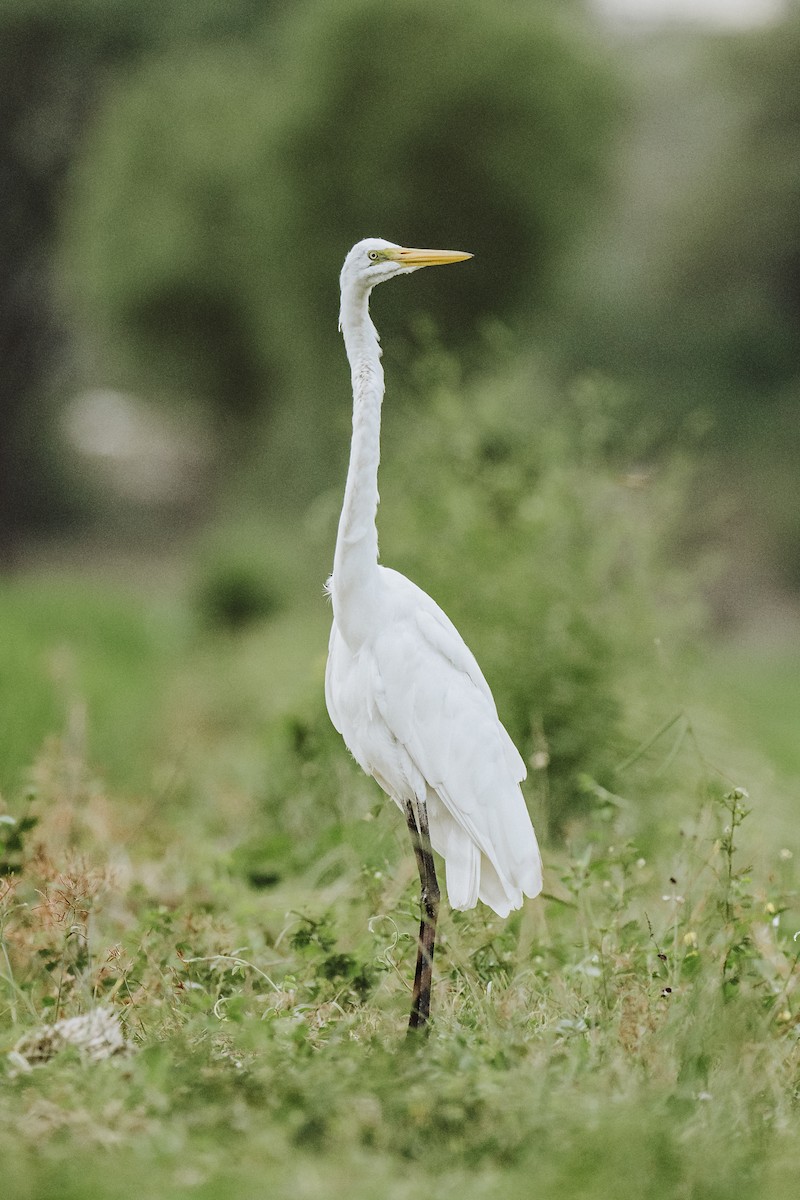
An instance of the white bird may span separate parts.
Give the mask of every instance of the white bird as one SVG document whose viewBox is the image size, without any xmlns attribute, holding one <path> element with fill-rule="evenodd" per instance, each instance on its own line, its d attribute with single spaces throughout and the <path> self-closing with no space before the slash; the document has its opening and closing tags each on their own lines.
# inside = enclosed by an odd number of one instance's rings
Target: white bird
<svg viewBox="0 0 800 1200">
<path fill-rule="evenodd" d="M 526 774 L 525 764 L 498 716 L 493 696 L 475 659 L 448 617 L 428 595 L 398 572 L 379 565 L 376 525 L 381 408 L 385 388 L 378 335 L 369 314 L 369 297 L 374 285 L 425 266 L 458 262 L 473 257 L 467 253 L 404 248 L 379 238 L 361 240 L 347 255 L 341 273 L 340 325 L 351 370 L 353 394 L 353 430 L 345 493 L 336 542 L 333 572 L 327 586 L 334 607 L 325 685 L 328 713 L 354 758 L 404 812 L 410 830 L 420 876 L 422 914 L 409 1030 L 427 1026 L 439 895 L 431 847 L 444 858 L 448 900 L 454 909 L 474 908 L 479 898 L 503 918 L 542 890 L 540 851 L 519 784 Z"/>
</svg>

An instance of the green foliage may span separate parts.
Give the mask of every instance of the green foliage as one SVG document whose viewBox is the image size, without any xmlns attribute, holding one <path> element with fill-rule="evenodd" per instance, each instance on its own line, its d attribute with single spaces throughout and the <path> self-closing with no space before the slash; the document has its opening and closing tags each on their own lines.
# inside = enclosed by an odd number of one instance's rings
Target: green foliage
<svg viewBox="0 0 800 1200">
<path fill-rule="evenodd" d="M 709 779 L 696 781 L 697 810 L 651 861 L 598 811 L 548 863 L 548 896 L 503 923 L 483 909 L 443 916 L 437 963 L 435 1028 L 423 1046 L 403 1042 L 415 918 L 410 870 L 392 866 L 367 890 L 354 870 L 294 910 L 291 879 L 265 904 L 217 858 L 209 874 L 198 838 L 158 854 L 136 846 L 124 880 L 103 870 L 126 825 L 125 805 L 115 803 L 78 860 L 68 855 L 57 810 L 44 811 L 37 850 L 26 850 L 14 886 L 0 882 L 0 1039 L 4 1048 L 0 1141 L 9 1200 L 48 1194 L 122 1199 L 140 1191 L 143 1172 L 152 1197 L 249 1195 L 264 1188 L 276 1197 L 414 1197 L 424 1187 L 441 1196 L 528 1197 L 532 1178 L 545 1193 L 577 1198 L 647 1195 L 655 1177 L 664 1200 L 728 1196 L 745 1184 L 754 1200 L 790 1200 L 796 1186 L 792 1112 L 797 1081 L 795 897 L 773 849 L 763 868 L 750 868 L 742 789 L 726 791 Z M 18 1052 L 45 1019 L 90 1010 L 101 1000 L 122 1019 L 131 1049 L 103 1063 L 67 1050 L 32 1068 Z M 182 896 L 171 900 L 175 867 L 181 860 Z"/>
<path fill-rule="evenodd" d="M 575 261 L 560 318 L 575 359 L 636 376 L 650 395 L 661 397 L 665 385 L 678 412 L 701 397 L 716 408 L 725 432 L 733 441 L 748 445 L 751 425 L 763 422 L 759 404 L 796 379 L 800 368 L 796 333 L 800 295 L 797 284 L 800 255 L 800 102 L 788 83 L 800 67 L 800 9 L 792 3 L 783 20 L 734 34 L 663 31 L 644 41 L 632 61 L 630 120 L 624 132 L 625 177 L 616 211 L 606 215 L 588 251 Z M 774 408 L 768 416 L 791 435 L 791 423 Z"/>
<path fill-rule="evenodd" d="M 73 295 L 91 323 L 117 345 L 119 374 L 137 373 L 162 394 L 187 389 L 240 416 L 275 402 L 289 384 L 294 432 L 299 417 L 312 443 L 331 365 L 342 358 L 335 327 L 335 279 L 350 243 L 370 232 L 409 242 L 465 244 L 482 258 L 481 287 L 448 278 L 452 336 L 467 338 L 478 316 L 492 310 L 511 315 L 546 292 L 552 267 L 599 188 L 615 99 L 609 71 L 588 48 L 574 23 L 558 19 L 553 8 L 489 4 L 486 0 L 430 5 L 411 0 L 390 6 L 351 0 L 346 4 L 305 4 L 251 40 L 170 46 L 116 80 L 97 116 L 75 176 L 66 222 Z M 420 308 L 442 302 L 441 280 L 430 278 L 414 301 Z M 391 318 L 407 295 L 387 301 Z"/>
<path fill-rule="evenodd" d="M 556 838 L 602 794 L 616 803 L 635 786 L 640 826 L 656 837 L 667 797 L 682 810 L 686 805 L 669 767 L 690 734 L 670 666 L 682 662 L 704 628 L 704 614 L 695 592 L 695 567 L 674 565 L 677 534 L 690 495 L 692 471 L 679 452 L 669 460 L 652 455 L 658 424 L 634 420 L 626 393 L 605 379 L 589 376 L 558 385 L 535 358 L 496 368 L 495 374 L 467 384 L 422 323 L 416 349 L 419 395 L 404 394 L 390 373 L 378 520 L 382 559 L 426 589 L 454 621 L 486 674 L 503 720 L 529 765 L 528 791 L 539 830 Z M 261 814 L 242 853 L 243 870 L 267 880 L 282 875 L 287 858 L 304 867 L 321 854 L 338 854 L 355 837 L 361 854 L 363 829 L 347 822 L 347 811 L 366 813 L 378 790 L 352 767 L 324 709 L 321 642 L 316 688 L 292 699 L 281 726 L 272 726 Z M 321 581 L 330 561 L 342 491 L 337 487 L 319 499 L 308 518 Z M 499 347 L 485 346 L 487 356 L 506 361 L 508 343 L 502 338 Z M 304 827 L 302 814 L 312 804 L 317 815 L 311 832 Z M 245 702 L 256 712 L 261 702 L 255 694 Z M 263 680 L 270 677 L 269 659 L 263 658 Z"/>
<path fill-rule="evenodd" d="M 0 755 L 0 790 L 14 792 L 47 738 L 60 738 L 68 754 L 87 755 L 92 762 L 102 761 L 104 770 L 112 780 L 132 786 L 143 782 L 144 755 L 153 749 L 157 702 L 164 682 L 164 668 L 176 646 L 176 628 L 169 614 L 155 607 L 145 614 L 130 596 L 107 597 L 90 584 L 52 579 L 45 586 L 39 581 L 6 582 L 0 590 L 0 617 L 4 631 L 0 661 L 0 692 L 5 700 Z"/>
<path fill-rule="evenodd" d="M 218 561 L 206 568 L 204 575 L 195 588 L 195 606 L 204 625 L 211 629 L 235 631 L 249 624 L 270 617 L 280 605 L 273 588 L 261 569 L 249 559 L 233 557 L 226 560 Z"/>
<path fill-rule="evenodd" d="M 721 150 L 715 170 L 705 174 L 690 212 L 681 212 L 684 235 L 672 265 L 673 283 L 664 299 L 668 305 L 681 304 L 692 343 L 685 349 L 696 358 L 711 357 L 725 379 L 738 386 L 770 387 L 797 378 L 800 368 L 796 331 L 800 312 L 800 219 L 800 99 L 785 83 L 800 71 L 800 11 L 795 4 L 784 22 L 747 39 L 743 37 L 719 48 L 711 58 L 722 92 L 739 116 Z"/>
<path fill-rule="evenodd" d="M 741 645 L 728 641 L 717 648 L 713 656 L 713 669 L 721 704 L 730 711 L 731 719 L 738 725 L 747 725 L 768 757 L 787 775 L 800 777 L 800 744 L 797 737 L 797 715 L 794 709 L 793 698 L 797 682 L 800 677 L 800 657 L 794 644 L 787 646 Z M 741 679 L 748 681 L 745 689 L 741 685 Z"/>
<path fill-rule="evenodd" d="M 82 139 L 88 115 L 100 101 L 111 73 L 169 44 L 180 54 L 187 35 L 197 41 L 227 38 L 233 28 L 243 37 L 252 25 L 264 21 L 264 5 L 248 0 L 201 0 L 197 3 L 152 4 L 149 0 L 75 0 L 67 5 L 55 0 L 7 0 L 0 8 L 0 159 L 2 163 L 3 203 L 0 212 L 0 361 L 3 365 L 3 404 L 0 413 L 0 505 L 4 517 L 0 535 L 0 560 L 10 561 L 18 551 L 20 530 L 52 526 L 84 514 L 83 496 L 65 470 L 56 411 L 74 380 L 75 363 L 94 352 L 83 345 L 77 352 L 69 340 L 77 322 L 57 302 L 54 265 L 67 177 Z"/>
<path fill-rule="evenodd" d="M 410 413 L 387 413 L 390 447 L 382 471 L 381 544 L 387 563 L 401 569 L 438 600 L 472 647 L 495 693 L 502 717 L 533 768 L 532 782 L 556 832 L 586 801 L 579 779 L 585 773 L 613 789 L 614 769 L 644 732 L 640 710 L 643 674 L 660 669 L 656 646 L 677 659 L 701 620 L 686 574 L 668 565 L 687 488 L 687 472 L 680 459 L 648 469 L 648 427 L 631 423 L 625 394 L 601 378 L 584 378 L 561 390 L 531 362 L 465 388 L 447 379 L 447 361 L 432 353 L 422 370 L 442 383 Z"/>
<path fill-rule="evenodd" d="M 597 194 L 613 113 L 615 89 L 607 64 L 579 33 L 578 24 L 560 21 L 553 6 L 488 5 L 479 0 L 431 5 L 412 0 L 388 7 L 361 0 L 344 5 L 307 8 L 305 24 L 285 30 L 300 51 L 281 81 L 293 99 L 285 128 L 279 132 L 280 163 L 295 201 L 289 213 L 285 268 L 288 277 L 296 246 L 315 245 L 315 275 L 304 280 L 305 302 L 315 326 L 324 326 L 329 307 L 324 281 L 331 278 L 356 231 L 376 233 L 406 242 L 450 245 L 454 238 L 483 260 L 480 284 L 434 272 L 422 284 L 425 299 L 415 302 L 453 315 L 451 336 L 469 338 L 477 314 L 508 315 L 537 299 L 547 287 L 550 269 Z M 381 302 L 392 314 L 414 302 L 398 288 Z M 480 204 L 465 204 L 465 197 L 479 195 Z"/>
<path fill-rule="evenodd" d="M 13 874 L 21 870 L 28 836 L 38 823 L 36 817 L 28 815 L 17 819 L 6 813 L 1 813 L 0 818 L 0 877 Z"/>
<path fill-rule="evenodd" d="M 75 229 L 74 276 L 90 303 L 86 313 L 104 329 L 110 320 L 128 341 L 122 373 L 138 362 L 148 383 L 162 395 L 184 391 L 220 401 L 235 415 L 250 411 L 260 399 L 266 368 L 260 348 L 260 313 L 252 308 L 252 258 L 245 226 L 252 197 L 247 188 L 264 127 L 273 109 L 272 95 L 264 83 L 264 64 L 257 55 L 235 42 L 224 49 L 198 46 L 188 56 L 181 50 L 179 68 L 166 53 L 145 63 L 139 71 L 117 83 L 94 131 L 74 200 L 72 223 Z"/>
<path fill-rule="evenodd" d="M 105 45 L 105 51 L 112 58 L 150 49 L 157 44 L 234 35 L 244 36 L 255 26 L 261 24 L 270 8 L 269 0 L 195 0 L 191 3 L 174 3 L 168 6 L 155 5 L 149 0 L 76 0 L 68 6 L 60 5 L 57 0 L 5 0 L 1 18 L 6 27 L 16 31 L 28 29 L 44 38 L 60 33 L 63 50 L 70 54 L 80 49 L 96 52 Z"/>
<path fill-rule="evenodd" d="M 404 1042 L 419 915 L 415 869 L 402 817 L 352 763 L 320 708 L 327 610 L 319 593 L 303 607 L 307 567 L 295 526 L 284 550 L 296 573 L 296 602 L 233 637 L 183 632 L 191 618 L 87 585 L 19 581 L 2 593 L 4 622 L 23 668 L 0 671 L 0 700 L 7 715 L 40 696 L 40 658 L 54 645 L 70 647 L 69 704 L 89 719 L 44 742 L 32 724 L 17 753 L 27 753 L 34 790 L 8 783 L 0 813 L 0 1155 L 8 1200 L 51 1195 L 119 1200 L 142 1192 L 161 1197 L 269 1195 L 304 1200 L 440 1197 L 527 1198 L 535 1186 L 569 1200 L 650 1195 L 655 1178 L 664 1200 L 746 1193 L 755 1200 L 790 1200 L 796 1192 L 798 905 L 793 853 L 794 801 L 754 772 L 750 798 L 724 776 L 740 779 L 737 740 L 710 739 L 721 770 L 709 768 L 704 735 L 687 714 L 650 724 L 651 716 L 683 699 L 680 682 L 666 683 L 646 642 L 659 635 L 665 652 L 681 643 L 687 620 L 682 580 L 659 566 L 684 473 L 664 465 L 646 479 L 647 431 L 630 425 L 620 392 L 595 379 L 559 390 L 528 365 L 457 394 L 448 357 L 431 351 L 422 372 L 438 386 L 401 409 L 386 408 L 392 434 L 384 485 L 386 559 L 404 561 L 457 614 L 529 751 L 551 757 L 533 773 L 573 804 L 562 845 L 545 847 L 545 895 L 502 922 L 485 908 L 440 915 L 432 1036 L 421 1046 Z M 53 1022 L 103 1007 L 121 1020 L 130 1049 L 103 1062 L 70 1048 L 32 1063 L 24 1049 L 45 1042 Z M 56 733 L 64 722 L 58 705 L 37 719 Z M 534 658 L 529 623 L 545 615 Z M 563 674 L 577 727 L 556 687 Z M 551 624 L 542 605 L 564 610 Z M 649 726 L 631 750 L 636 724 Z M 539 713 L 538 740 L 526 732 Z"/>
<path fill-rule="evenodd" d="M 573 256 L 551 337 L 567 342 L 570 363 L 601 368 L 635 384 L 641 412 L 659 409 L 670 437 L 691 409 L 704 408 L 712 428 L 696 507 L 720 506 L 719 531 L 736 565 L 729 584 L 736 600 L 718 595 L 723 620 L 763 611 L 763 596 L 781 591 L 794 598 L 800 573 L 800 512 L 796 500 L 796 461 L 800 453 L 798 319 L 800 312 L 800 108 L 796 91 L 786 86 L 800 66 L 800 8 L 789 4 L 784 20 L 734 35 L 672 29 L 643 40 L 632 59 L 630 120 L 620 140 L 624 161 L 618 198 L 595 231 L 588 250 Z"/>
</svg>

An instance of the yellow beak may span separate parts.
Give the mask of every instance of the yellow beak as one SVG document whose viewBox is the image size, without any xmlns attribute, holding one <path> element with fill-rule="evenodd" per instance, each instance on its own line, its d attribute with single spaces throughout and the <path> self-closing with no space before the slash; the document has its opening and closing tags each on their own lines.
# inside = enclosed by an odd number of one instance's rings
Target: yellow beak
<svg viewBox="0 0 800 1200">
<path fill-rule="evenodd" d="M 387 251 L 387 257 L 407 266 L 421 267 L 435 265 L 443 265 L 470 259 L 473 255 L 465 252 L 441 250 L 406 248 Z"/>
</svg>

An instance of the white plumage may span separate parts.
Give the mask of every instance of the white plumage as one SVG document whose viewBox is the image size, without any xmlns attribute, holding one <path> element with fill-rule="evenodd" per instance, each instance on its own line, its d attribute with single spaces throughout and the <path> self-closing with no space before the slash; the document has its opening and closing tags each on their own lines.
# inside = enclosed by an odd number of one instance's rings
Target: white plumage
<svg viewBox="0 0 800 1200">
<path fill-rule="evenodd" d="M 326 701 L 331 720 L 362 769 L 373 777 L 406 814 L 413 836 L 425 896 L 436 889 L 432 859 L 423 871 L 428 829 L 432 846 L 445 860 L 447 896 L 454 909 L 469 909 L 481 899 L 502 917 L 542 890 L 541 862 L 536 839 L 519 784 L 526 774 L 524 762 L 499 719 L 493 697 L 473 655 L 449 619 L 432 599 L 398 572 L 379 566 L 376 525 L 383 375 L 378 336 L 367 310 L 372 288 L 380 281 L 424 267 L 472 257 L 458 252 L 409 250 L 379 239 L 366 239 L 350 250 L 342 270 L 340 323 L 351 367 L 354 404 L 350 462 L 329 590 L 333 602 L 333 621 L 326 674 Z M 432 912 L 429 950 L 423 951 L 423 921 L 418 968 L 430 972 L 436 912 Z M 416 988 L 412 1024 L 426 1024 L 428 996 L 420 1000 Z"/>
<path fill-rule="evenodd" d="M 519 785 L 526 773 L 524 762 L 500 721 L 491 692 L 471 652 L 442 610 L 419 588 L 397 572 L 379 566 L 376 600 L 382 614 L 379 629 L 354 650 L 347 643 L 333 620 L 326 677 L 326 699 L 330 718 L 358 763 L 402 809 L 409 798 L 426 802 L 432 846 L 445 859 L 447 895 L 452 908 L 469 909 L 480 899 L 504 917 L 521 906 L 523 894 L 535 897 L 542 887 L 538 846 Z"/>
</svg>

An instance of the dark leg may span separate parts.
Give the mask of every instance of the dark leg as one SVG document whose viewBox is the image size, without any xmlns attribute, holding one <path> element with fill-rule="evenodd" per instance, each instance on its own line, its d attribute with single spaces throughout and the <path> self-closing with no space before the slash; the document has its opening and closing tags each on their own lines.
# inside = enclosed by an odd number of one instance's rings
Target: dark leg
<svg viewBox="0 0 800 1200">
<path fill-rule="evenodd" d="M 440 896 L 429 835 L 425 803 L 406 802 L 406 815 L 419 872 L 421 889 L 421 920 L 416 967 L 412 998 L 412 1006 L 409 1024 L 409 1034 L 418 1029 L 425 1030 L 429 1018 L 433 959 L 434 955 L 436 926 Z"/>
</svg>

